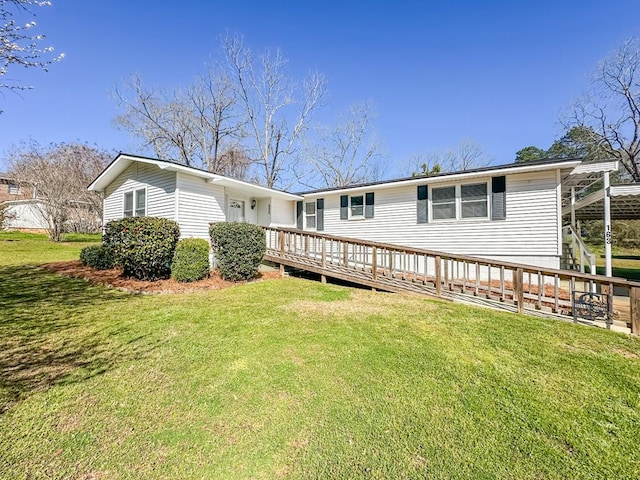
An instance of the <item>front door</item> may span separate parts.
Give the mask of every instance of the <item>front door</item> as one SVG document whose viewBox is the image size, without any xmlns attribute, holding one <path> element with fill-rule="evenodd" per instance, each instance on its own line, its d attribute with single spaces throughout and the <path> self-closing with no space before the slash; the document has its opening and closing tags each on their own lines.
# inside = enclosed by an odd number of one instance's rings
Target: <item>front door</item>
<svg viewBox="0 0 640 480">
<path fill-rule="evenodd" d="M 229 199 L 228 216 L 228 222 L 245 222 L 245 201 L 240 200 Z"/>
</svg>

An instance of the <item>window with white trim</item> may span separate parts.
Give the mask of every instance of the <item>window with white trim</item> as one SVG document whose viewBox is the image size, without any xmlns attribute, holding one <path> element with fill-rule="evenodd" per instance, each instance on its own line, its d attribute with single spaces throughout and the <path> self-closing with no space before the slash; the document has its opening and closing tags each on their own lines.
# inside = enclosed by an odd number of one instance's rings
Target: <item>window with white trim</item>
<svg viewBox="0 0 640 480">
<path fill-rule="evenodd" d="M 489 207 L 488 186 L 488 182 L 478 182 L 478 183 L 441 187 L 431 187 L 431 217 L 434 221 L 443 220 L 459 220 L 489 217 Z"/>
<path fill-rule="evenodd" d="M 476 184 L 471 184 L 461 185 L 460 190 L 461 212 L 461 218 L 486 218 L 488 215 L 488 208 L 487 183 L 478 183 Z"/>
<path fill-rule="evenodd" d="M 350 196 L 350 218 L 357 217 L 364 217 L 364 198 L 363 194 L 358 196 Z"/>
<path fill-rule="evenodd" d="M 448 187 L 444 187 L 432 188 L 432 218 L 435 220 L 450 219 L 456 219 L 456 186 L 450 186 Z"/>
<path fill-rule="evenodd" d="M 12 195 L 18 195 L 21 193 L 19 185 L 11 183 L 9 183 L 8 186 L 8 193 Z"/>
<path fill-rule="evenodd" d="M 306 224 L 306 228 L 311 229 L 316 229 L 316 202 L 314 201 L 312 202 L 306 202 L 305 208 Z"/>
<path fill-rule="evenodd" d="M 142 216 L 146 216 L 146 189 L 140 189 L 124 193 L 124 217 Z"/>
</svg>

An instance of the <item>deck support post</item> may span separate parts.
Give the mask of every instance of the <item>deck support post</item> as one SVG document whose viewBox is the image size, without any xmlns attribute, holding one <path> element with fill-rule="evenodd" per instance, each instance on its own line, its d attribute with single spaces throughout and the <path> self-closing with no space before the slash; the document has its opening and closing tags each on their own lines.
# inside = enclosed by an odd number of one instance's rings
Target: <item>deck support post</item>
<svg viewBox="0 0 640 480">
<path fill-rule="evenodd" d="M 285 273 L 285 265 L 282 263 L 280 263 L 279 266 L 280 277 L 284 277 Z"/>
</svg>

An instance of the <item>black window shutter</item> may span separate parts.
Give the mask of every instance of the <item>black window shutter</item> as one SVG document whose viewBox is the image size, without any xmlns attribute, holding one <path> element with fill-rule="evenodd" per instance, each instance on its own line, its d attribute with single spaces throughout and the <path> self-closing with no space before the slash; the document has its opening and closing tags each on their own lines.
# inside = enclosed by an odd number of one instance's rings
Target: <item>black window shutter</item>
<svg viewBox="0 0 640 480">
<path fill-rule="evenodd" d="M 371 192 L 370 193 L 366 193 L 365 198 L 365 218 L 373 218 L 374 216 L 374 194 L 375 193 Z"/>
<path fill-rule="evenodd" d="M 301 230 L 303 229 L 303 202 L 301 201 L 297 201 L 296 205 L 297 223 L 297 228 Z"/>
<path fill-rule="evenodd" d="M 492 188 L 491 211 L 491 220 L 506 220 L 506 176 L 492 177 Z"/>
<path fill-rule="evenodd" d="M 316 230 L 319 231 L 323 231 L 324 229 L 324 198 L 320 198 L 316 200 Z"/>
<path fill-rule="evenodd" d="M 417 188 L 417 223 L 428 223 L 428 185 L 419 185 Z"/>
<path fill-rule="evenodd" d="M 342 195 L 340 198 L 340 219 L 343 220 L 348 219 L 348 195 Z"/>
</svg>

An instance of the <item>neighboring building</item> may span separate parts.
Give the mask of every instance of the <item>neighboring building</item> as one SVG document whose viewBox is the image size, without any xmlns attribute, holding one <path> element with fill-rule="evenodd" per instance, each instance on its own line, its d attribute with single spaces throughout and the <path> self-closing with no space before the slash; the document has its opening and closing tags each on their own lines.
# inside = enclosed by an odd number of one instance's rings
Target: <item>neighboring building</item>
<svg viewBox="0 0 640 480">
<path fill-rule="evenodd" d="M 33 189 L 29 187 L 26 187 L 18 182 L 9 174 L 0 172 L 0 203 L 7 201 L 28 199 L 33 198 Z"/>
<path fill-rule="evenodd" d="M 4 227 L 9 230 L 16 230 L 34 232 L 46 232 L 49 227 L 48 221 L 42 212 L 41 204 L 41 200 L 33 199 L 27 199 L 23 200 L 10 200 L 0 203 L 7 206 L 7 212 L 10 217 L 5 223 Z"/>
<path fill-rule="evenodd" d="M 41 232 L 45 231 L 48 227 L 47 221 L 40 212 L 39 206 L 39 200 L 34 198 L 35 191 L 33 187 L 24 184 L 17 181 L 10 175 L 6 173 L 0 173 L 0 205 L 5 206 L 8 219 L 3 226 L 8 229 L 15 230 Z"/>
<path fill-rule="evenodd" d="M 292 194 L 225 177 L 171 162 L 121 153 L 88 188 L 104 192 L 104 222 L 127 216 L 147 215 L 170 218 L 178 221 L 183 237 L 208 238 L 208 223 L 224 221 L 244 221 L 265 226 L 285 227 L 458 254 L 463 254 L 559 269 L 563 252 L 562 207 L 566 197 L 563 182 L 569 178 L 580 178 L 581 160 L 527 162 L 424 177 L 415 177 L 369 184 Z"/>
</svg>

